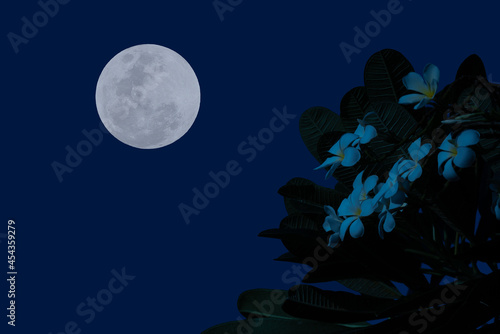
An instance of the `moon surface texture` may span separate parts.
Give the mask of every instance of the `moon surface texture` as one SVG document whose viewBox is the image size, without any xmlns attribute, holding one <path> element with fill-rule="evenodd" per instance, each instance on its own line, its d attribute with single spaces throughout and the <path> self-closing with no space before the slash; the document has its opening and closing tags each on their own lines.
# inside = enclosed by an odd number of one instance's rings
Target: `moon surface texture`
<svg viewBox="0 0 500 334">
<path fill-rule="evenodd" d="M 163 147 L 174 142 L 183 136 L 190 128 L 196 119 L 200 104 L 200 87 L 195 73 L 187 61 L 177 53 L 165 47 L 149 44 L 144 44 L 125 49 L 110 60 L 103 70 L 98 81 L 96 91 L 96 103 L 98 112 L 102 122 L 112 135 L 125 144 L 142 149 L 153 149 Z"/>
</svg>

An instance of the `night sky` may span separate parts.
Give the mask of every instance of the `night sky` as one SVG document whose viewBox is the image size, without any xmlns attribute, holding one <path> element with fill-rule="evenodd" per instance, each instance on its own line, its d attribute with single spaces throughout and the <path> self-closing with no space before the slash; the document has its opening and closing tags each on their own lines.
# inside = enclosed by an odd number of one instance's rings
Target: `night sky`
<svg viewBox="0 0 500 334">
<path fill-rule="evenodd" d="M 500 81 L 497 8 L 490 1 L 439 2 L 427 0 L 330 2 L 314 0 L 305 2 L 245 0 L 195 1 L 113 1 L 24 0 L 4 2 L 0 22 L 4 38 L 1 44 L 3 93 L 2 148 L 2 206 L 0 223 L 1 279 L 2 333 L 198 333 L 212 325 L 240 318 L 235 302 L 242 291 L 255 288 L 291 288 L 299 275 L 291 273 L 291 264 L 272 260 L 286 251 L 280 241 L 256 237 L 261 230 L 277 227 L 286 213 L 278 188 L 297 175 L 331 187 L 335 181 L 324 179 L 324 170 L 313 171 L 318 164 L 301 141 L 298 124 L 301 113 L 312 106 L 325 106 L 338 113 L 341 97 L 351 88 L 363 85 L 363 66 L 373 53 L 388 47 L 403 52 L 419 73 L 428 62 L 437 65 L 441 71 L 440 89 L 453 80 L 459 65 L 468 55 L 476 53 L 483 59 L 490 81 Z M 182 54 L 197 74 L 201 89 L 201 104 L 198 116 L 189 132 L 174 144 L 155 150 L 135 149 L 104 133 L 95 105 L 96 81 L 107 62 L 119 52 L 137 44 L 159 44 Z M 7 325 L 7 220 L 16 222 L 16 328 Z M 68 164 L 67 156 L 93 133 L 96 139 L 89 152 Z M 67 166 L 71 170 L 58 177 L 53 162 Z M 319 284 L 325 288 L 339 288 L 332 284 Z M 193 212 L 181 214 L 188 206 Z"/>
</svg>

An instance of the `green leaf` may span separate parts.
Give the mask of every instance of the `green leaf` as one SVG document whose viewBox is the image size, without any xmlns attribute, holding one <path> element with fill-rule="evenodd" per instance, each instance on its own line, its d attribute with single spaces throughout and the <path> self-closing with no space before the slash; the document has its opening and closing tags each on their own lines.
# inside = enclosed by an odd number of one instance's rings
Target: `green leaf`
<svg viewBox="0 0 500 334">
<path fill-rule="evenodd" d="M 339 115 L 324 107 L 312 107 L 304 112 L 300 118 L 299 127 L 301 136 L 306 146 L 311 153 L 319 162 L 323 162 L 318 152 L 318 142 L 321 136 L 327 133 L 330 133 L 336 131 L 344 131 L 344 129 Z"/>
<path fill-rule="evenodd" d="M 409 73 L 414 71 L 413 67 L 407 59 L 399 52 L 391 49 L 385 49 L 372 55 L 367 62 L 364 72 L 364 79 L 365 85 L 369 99 L 373 102 L 393 102 L 397 103 L 400 97 L 410 92 L 402 84 L 402 79 Z"/>
<path fill-rule="evenodd" d="M 352 333 L 352 329 L 346 327 L 341 325 L 321 322 L 304 319 L 285 319 L 263 318 L 253 318 L 240 321 L 234 321 L 221 324 L 212 327 L 202 332 L 202 334 L 240 334 L 244 333 L 261 334 L 269 334 L 286 333 L 301 334 L 322 333 L 335 334 Z"/>
<path fill-rule="evenodd" d="M 491 96 L 487 89 L 479 83 L 475 83 L 475 84 L 464 89 L 459 97 L 457 103 L 463 105 L 463 108 L 469 112 L 480 112 L 491 113 L 494 107 Z"/>
<path fill-rule="evenodd" d="M 410 136 L 418 130 L 418 125 L 414 118 L 409 114 L 407 110 L 397 103 L 380 102 L 380 103 L 373 103 L 373 112 L 368 113 L 365 117 L 366 123 L 374 126 L 379 134 L 388 134 L 397 140 L 401 141 L 405 139 L 409 139 Z"/>
<path fill-rule="evenodd" d="M 280 239 L 288 251 L 296 256 L 311 256 L 319 245 L 320 239 L 324 243 L 326 243 L 327 235 L 322 226 L 325 215 L 301 214 L 296 214 L 285 217 L 281 222 L 279 229 L 271 229 L 264 231 L 259 234 L 260 237 L 276 238 Z"/>
<path fill-rule="evenodd" d="M 323 213 L 324 215 L 324 206 L 329 205 L 335 208 L 335 209 L 339 207 L 343 199 L 347 197 L 346 195 L 336 190 L 321 186 L 320 186 L 309 180 L 297 177 L 292 179 L 285 185 L 278 190 L 278 193 L 286 199 L 291 199 L 294 201 L 285 201 L 285 205 L 292 205 L 297 211 L 305 208 L 306 212 Z"/>
<path fill-rule="evenodd" d="M 289 290 L 288 298 L 283 305 L 283 309 L 291 315 L 303 317 L 308 319 L 329 322 L 344 323 L 357 322 L 371 320 L 381 318 L 380 314 L 388 308 L 395 305 L 397 301 L 366 296 L 360 296 L 350 293 L 342 291 L 329 291 L 306 285 L 300 285 L 294 287 Z"/>
<path fill-rule="evenodd" d="M 340 108 L 340 115 L 346 132 L 354 132 L 359 124 L 357 120 L 359 119 L 363 119 L 364 113 L 368 110 L 370 102 L 365 87 L 355 87 L 345 94 L 341 101 Z"/>
<path fill-rule="evenodd" d="M 238 299 L 237 305 L 240 312 L 246 319 L 252 314 L 255 316 L 264 317 L 268 317 L 286 319 L 294 319 L 294 318 L 282 310 L 282 305 L 287 297 L 287 290 L 271 289 L 252 289 L 241 293 Z"/>
<path fill-rule="evenodd" d="M 338 282 L 348 288 L 361 293 L 369 296 L 381 298 L 396 299 L 402 296 L 398 289 L 389 281 L 385 282 L 363 278 L 352 279 L 338 280 Z"/>
<path fill-rule="evenodd" d="M 465 76 L 481 76 L 486 78 L 487 76 L 484 64 L 480 57 L 476 54 L 472 54 L 463 61 L 458 70 L 456 76 L 455 80 L 459 79 Z"/>
</svg>

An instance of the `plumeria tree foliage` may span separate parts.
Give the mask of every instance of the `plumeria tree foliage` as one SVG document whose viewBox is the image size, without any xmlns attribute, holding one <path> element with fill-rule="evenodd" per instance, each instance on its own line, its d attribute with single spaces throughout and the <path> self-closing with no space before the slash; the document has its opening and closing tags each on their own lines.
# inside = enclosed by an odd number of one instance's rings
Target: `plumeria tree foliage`
<svg viewBox="0 0 500 334">
<path fill-rule="evenodd" d="M 458 69 L 455 80 L 440 90 L 440 71 L 436 65 L 428 64 L 419 75 L 402 53 L 388 49 L 376 53 L 367 61 L 364 74 L 365 87 L 356 87 L 346 93 L 340 104 L 340 114 L 323 107 L 313 107 L 304 112 L 300 121 L 300 133 L 307 148 L 318 161 L 315 173 L 323 171 L 331 186 L 321 186 L 303 178 L 294 178 L 280 189 L 288 215 L 277 228 L 264 231 L 259 236 L 280 239 L 288 252 L 275 260 L 314 265 L 299 285 L 290 288 L 279 301 L 273 301 L 273 307 L 260 307 L 271 300 L 276 290 L 251 290 L 242 294 L 237 302 L 245 321 L 226 323 L 209 329 L 205 333 L 440 333 L 455 331 L 459 333 L 497 333 L 500 313 L 500 195 L 500 88 L 486 80 L 486 71 L 480 58 L 475 55 L 468 57 Z M 354 292 L 323 290 L 312 284 L 334 281 L 342 284 Z M 447 289 L 459 291 L 453 299 L 445 298 Z"/>
</svg>

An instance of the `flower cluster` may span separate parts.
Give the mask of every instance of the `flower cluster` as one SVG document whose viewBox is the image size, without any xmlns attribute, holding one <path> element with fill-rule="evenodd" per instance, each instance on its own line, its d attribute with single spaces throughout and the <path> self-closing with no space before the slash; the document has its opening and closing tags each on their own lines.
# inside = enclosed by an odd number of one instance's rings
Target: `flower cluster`
<svg viewBox="0 0 500 334">
<path fill-rule="evenodd" d="M 323 168 L 330 167 L 325 177 L 325 179 L 330 177 L 340 165 L 347 167 L 353 166 L 361 159 L 361 153 L 360 144 L 367 144 L 374 138 L 377 136 L 377 132 L 374 127 L 365 123 L 364 120 L 358 120 L 359 125 L 354 133 L 345 133 L 338 142 L 333 145 L 328 152 L 332 154 L 332 156 L 328 158 L 319 166 L 315 170 Z"/>
<path fill-rule="evenodd" d="M 372 175 L 363 180 L 364 171 L 358 174 L 353 183 L 353 191 L 340 205 L 337 212 L 330 206 L 325 206 L 326 217 L 323 227 L 326 232 L 333 232 L 329 240 L 329 246 L 334 247 L 343 240 L 348 230 L 352 238 L 358 238 L 364 235 L 364 226 L 361 218 L 377 213 L 379 220 L 379 234 L 382 239 L 385 232 L 391 232 L 395 226 L 394 214 L 405 206 L 406 192 L 409 188 L 409 183 L 413 182 L 421 176 L 422 168 L 419 162 L 428 155 L 431 148 L 430 144 L 421 144 L 420 137 L 409 146 L 408 152 L 411 159 L 406 160 L 400 159 L 393 165 L 385 182 L 378 183 L 378 175 Z"/>
<path fill-rule="evenodd" d="M 362 220 L 367 217 L 377 213 L 379 222 L 378 229 L 380 237 L 384 238 L 384 232 L 390 232 L 395 228 L 396 222 L 394 215 L 406 206 L 405 200 L 413 182 L 420 178 L 423 173 L 422 160 L 428 156 L 432 148 L 430 143 L 423 144 L 422 138 L 417 138 L 408 148 L 408 156 L 400 158 L 392 167 L 385 182 L 378 183 L 379 179 L 377 175 L 372 175 L 363 180 L 364 171 L 358 174 L 352 186 L 354 191 L 340 203 L 337 213 L 333 207 L 326 205 L 324 209 L 327 215 L 323 225 L 324 231 L 333 232 L 329 240 L 329 246 L 334 247 L 343 241 L 347 232 L 354 238 L 362 237 L 365 229 Z M 476 153 L 470 146 L 478 144 L 481 136 L 477 130 L 465 130 L 454 136 L 450 133 L 437 149 L 438 173 L 449 181 L 456 181 L 460 179 L 455 168 L 470 168 L 476 159 Z M 326 159 L 317 169 L 330 167 L 325 178 L 330 177 L 340 165 L 347 167 L 354 166 L 361 158 L 361 145 L 368 143 L 377 136 L 377 130 L 363 120 L 358 120 L 359 125 L 354 133 L 346 133 L 336 142 L 328 152 L 333 155 Z M 432 102 L 438 87 L 440 73 L 438 68 L 432 64 L 427 64 L 424 69 L 423 77 L 413 71 L 403 78 L 403 84 L 409 90 L 417 92 L 399 98 L 399 104 L 416 104 L 413 109 L 420 109 Z M 492 196 L 491 212 L 500 220 L 500 194 L 498 185 L 491 184 Z"/>
</svg>

